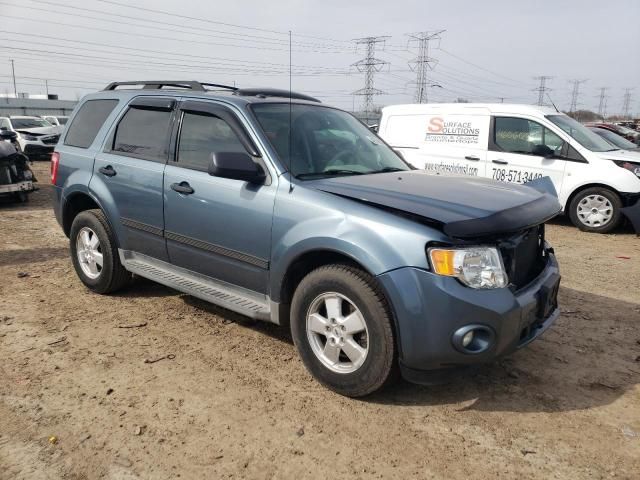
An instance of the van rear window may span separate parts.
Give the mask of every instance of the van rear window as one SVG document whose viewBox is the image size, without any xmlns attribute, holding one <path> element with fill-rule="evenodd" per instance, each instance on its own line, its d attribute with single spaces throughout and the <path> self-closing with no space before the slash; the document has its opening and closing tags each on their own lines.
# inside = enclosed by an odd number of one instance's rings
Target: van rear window
<svg viewBox="0 0 640 480">
<path fill-rule="evenodd" d="M 89 148 L 95 139 L 98 132 L 106 119 L 118 104 L 118 100 L 110 99 L 108 100 L 88 100 L 82 105 L 69 126 L 63 144 L 81 148 Z"/>
</svg>

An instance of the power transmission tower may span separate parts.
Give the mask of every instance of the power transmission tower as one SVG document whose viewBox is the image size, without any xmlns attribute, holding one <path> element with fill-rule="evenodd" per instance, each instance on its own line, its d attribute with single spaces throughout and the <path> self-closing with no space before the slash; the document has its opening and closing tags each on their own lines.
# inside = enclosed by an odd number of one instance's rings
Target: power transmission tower
<svg viewBox="0 0 640 480">
<path fill-rule="evenodd" d="M 633 89 L 631 88 L 626 88 L 623 97 L 623 105 L 622 110 L 623 116 L 626 118 L 630 118 L 631 100 L 632 96 L 631 93 Z"/>
<path fill-rule="evenodd" d="M 412 71 L 416 72 L 416 83 L 415 103 L 428 103 L 428 98 L 427 88 L 434 86 L 442 87 L 439 85 L 428 83 L 428 71 L 434 68 L 438 61 L 429 56 L 430 42 L 440 40 L 440 34 L 446 30 L 441 30 L 436 32 L 422 32 L 408 35 L 410 38 L 409 42 L 417 43 L 418 49 L 418 53 L 417 57 L 408 63 Z"/>
<path fill-rule="evenodd" d="M 580 80 L 576 79 L 571 81 L 573 85 L 571 96 L 570 110 L 569 108 L 570 113 L 575 113 L 577 109 L 578 104 L 579 92 L 581 84 L 587 81 L 586 79 Z"/>
<path fill-rule="evenodd" d="M 544 102 L 545 94 L 552 89 L 547 87 L 547 82 L 553 78 L 552 76 L 538 76 L 533 79 L 539 80 L 541 85 L 537 88 L 533 90 L 538 92 L 538 98 L 537 105 L 541 106 L 545 105 L 545 100 Z"/>
<path fill-rule="evenodd" d="M 600 87 L 599 101 L 598 106 L 598 116 L 604 119 L 605 112 L 606 108 L 606 101 L 607 97 L 606 92 L 609 89 L 606 87 Z"/>
<path fill-rule="evenodd" d="M 375 51 L 378 44 L 383 44 L 389 36 L 379 36 L 375 37 L 367 37 L 355 39 L 356 47 L 364 44 L 366 51 L 366 57 L 351 65 L 356 67 L 359 72 L 365 72 L 365 84 L 364 88 L 354 91 L 353 95 L 360 95 L 364 96 L 363 109 L 367 114 L 373 110 L 373 99 L 374 95 L 379 95 L 385 93 L 378 89 L 374 88 L 374 74 L 382 70 L 382 68 L 389 63 L 375 57 Z"/>
</svg>

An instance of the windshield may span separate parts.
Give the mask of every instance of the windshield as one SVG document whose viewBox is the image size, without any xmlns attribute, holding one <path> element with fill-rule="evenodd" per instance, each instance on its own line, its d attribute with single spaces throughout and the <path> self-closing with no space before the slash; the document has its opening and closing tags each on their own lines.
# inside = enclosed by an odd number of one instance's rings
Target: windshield
<svg viewBox="0 0 640 480">
<path fill-rule="evenodd" d="M 562 129 L 566 133 L 574 139 L 581 145 L 591 151 L 596 152 L 600 152 L 616 150 L 618 148 L 612 148 L 611 144 L 575 120 L 565 115 L 547 115 L 546 118 Z"/>
<path fill-rule="evenodd" d="M 13 128 L 17 130 L 22 129 L 31 128 L 50 127 L 54 125 L 43 119 L 37 118 L 11 118 L 11 122 L 13 126 Z"/>
<path fill-rule="evenodd" d="M 251 106 L 261 126 L 284 165 L 288 166 L 295 177 L 301 179 L 311 179 L 337 175 L 352 175 L 405 170 L 411 169 L 393 150 L 353 116 L 343 111 L 321 106 L 297 104 L 291 104 L 291 115 L 292 135 L 289 143 L 289 125 L 290 105 L 286 104 L 255 104 Z"/>
<path fill-rule="evenodd" d="M 593 126 L 590 130 L 602 137 L 612 144 L 614 146 L 620 149 L 630 150 L 638 148 L 635 144 L 629 141 L 617 134 L 608 130 L 601 128 L 593 128 Z"/>
</svg>

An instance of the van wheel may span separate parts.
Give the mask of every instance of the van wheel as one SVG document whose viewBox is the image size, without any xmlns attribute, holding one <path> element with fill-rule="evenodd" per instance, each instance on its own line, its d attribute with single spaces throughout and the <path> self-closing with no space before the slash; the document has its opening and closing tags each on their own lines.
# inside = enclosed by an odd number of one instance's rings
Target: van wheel
<svg viewBox="0 0 640 480">
<path fill-rule="evenodd" d="M 575 195 L 570 204 L 569 211 L 570 218 L 573 224 L 583 231 L 598 233 L 608 233 L 618 226 L 622 218 L 621 210 L 622 204 L 619 196 L 610 190 L 600 187 L 592 187 L 584 190 Z"/>
<path fill-rule="evenodd" d="M 360 269 L 344 265 L 328 265 L 314 270 L 302 280 L 295 291 L 291 307 L 291 327 L 293 340 L 307 369 L 320 382 L 336 392 L 349 397 L 361 397 L 376 391 L 395 378 L 396 369 L 394 337 L 388 305 L 374 279 Z"/>
<path fill-rule="evenodd" d="M 117 250 L 115 238 L 107 221 L 102 211 L 97 209 L 84 211 L 78 214 L 73 221 L 70 233 L 70 250 L 73 264 L 78 276 L 85 286 L 97 293 L 105 294 L 114 292 L 126 285 L 131 280 L 131 274 L 121 265 Z"/>
</svg>

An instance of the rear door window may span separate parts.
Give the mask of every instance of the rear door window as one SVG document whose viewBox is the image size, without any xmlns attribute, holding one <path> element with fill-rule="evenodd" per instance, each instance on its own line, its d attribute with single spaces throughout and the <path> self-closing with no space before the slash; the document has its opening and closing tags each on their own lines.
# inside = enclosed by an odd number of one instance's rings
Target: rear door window
<svg viewBox="0 0 640 480">
<path fill-rule="evenodd" d="M 98 132 L 106 119 L 118 104 L 118 100 L 112 99 L 107 99 L 103 100 L 88 100 L 82 105 L 69 126 L 63 144 L 81 148 L 89 148 L 95 139 Z"/>
<path fill-rule="evenodd" d="M 131 106 L 120 121 L 116 129 L 111 150 L 113 153 L 148 160 L 165 162 L 168 157 L 170 130 L 172 111 L 163 109 L 148 108 L 137 106 Z"/>
</svg>

